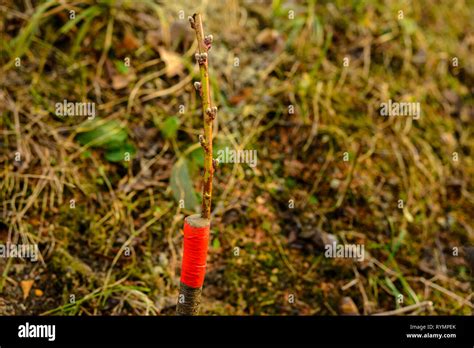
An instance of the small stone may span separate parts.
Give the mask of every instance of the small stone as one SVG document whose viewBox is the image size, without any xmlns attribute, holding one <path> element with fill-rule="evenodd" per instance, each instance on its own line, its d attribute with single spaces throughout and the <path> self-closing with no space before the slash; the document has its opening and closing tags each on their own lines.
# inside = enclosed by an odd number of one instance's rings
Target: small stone
<svg viewBox="0 0 474 348">
<path fill-rule="evenodd" d="M 358 308 L 350 297 L 343 297 L 340 302 L 339 305 L 339 310 L 341 315 L 353 315 L 357 316 L 360 315 Z"/>
<path fill-rule="evenodd" d="M 335 189 L 339 188 L 341 181 L 339 179 L 333 178 L 335 179 L 332 179 L 330 183 L 330 187 L 333 189 Z"/>
</svg>

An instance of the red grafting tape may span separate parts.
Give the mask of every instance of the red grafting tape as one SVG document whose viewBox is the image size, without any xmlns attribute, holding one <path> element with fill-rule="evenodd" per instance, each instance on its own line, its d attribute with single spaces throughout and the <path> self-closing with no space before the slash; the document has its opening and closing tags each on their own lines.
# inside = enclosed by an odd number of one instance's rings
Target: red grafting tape
<svg viewBox="0 0 474 348">
<path fill-rule="evenodd" d="M 181 282 L 186 285 L 193 288 L 198 288 L 202 287 L 204 281 L 206 266 L 206 261 L 208 249 L 209 235 L 210 226 L 198 227 L 191 226 L 185 219 L 184 228 L 184 241 L 182 265 L 181 278 Z"/>
</svg>

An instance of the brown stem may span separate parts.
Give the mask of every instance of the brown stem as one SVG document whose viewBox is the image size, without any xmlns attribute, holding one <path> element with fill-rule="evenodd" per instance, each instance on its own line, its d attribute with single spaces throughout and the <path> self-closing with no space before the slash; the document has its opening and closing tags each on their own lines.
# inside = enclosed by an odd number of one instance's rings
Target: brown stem
<svg viewBox="0 0 474 348">
<path fill-rule="evenodd" d="M 198 13 L 190 17 L 191 26 L 195 31 L 198 44 L 198 51 L 196 54 L 196 58 L 199 64 L 201 80 L 200 85 L 200 93 L 202 100 L 202 109 L 204 125 L 204 138 L 202 143 L 204 152 L 204 168 L 203 183 L 202 206 L 201 216 L 206 219 L 210 219 L 212 192 L 212 184 L 214 169 L 213 169 L 212 146 L 212 129 L 213 119 L 216 117 L 217 109 L 211 105 L 210 84 L 208 70 L 208 63 L 209 59 L 208 52 L 212 40 L 212 36 L 204 37 L 204 34 L 201 15 Z"/>
<path fill-rule="evenodd" d="M 194 316 L 199 314 L 199 309 L 200 301 L 202 290 L 202 288 L 192 288 L 180 282 L 180 286 L 178 302 L 176 313 L 179 316 Z"/>
</svg>

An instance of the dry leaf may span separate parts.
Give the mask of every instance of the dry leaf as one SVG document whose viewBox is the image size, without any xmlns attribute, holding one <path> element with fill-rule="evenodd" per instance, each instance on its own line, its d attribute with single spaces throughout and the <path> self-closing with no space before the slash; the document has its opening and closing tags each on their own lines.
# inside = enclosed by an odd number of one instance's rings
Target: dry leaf
<svg viewBox="0 0 474 348">
<path fill-rule="evenodd" d="M 43 292 L 41 289 L 35 289 L 34 292 L 37 297 L 39 297 L 43 296 L 44 293 Z"/>
<path fill-rule="evenodd" d="M 114 90 L 118 90 L 127 87 L 130 83 L 136 79 L 136 75 L 134 73 L 130 73 L 126 75 L 118 74 L 112 76 L 112 87 Z"/>
<path fill-rule="evenodd" d="M 236 105 L 248 99 L 252 96 L 253 90 L 253 88 L 247 87 L 246 87 L 237 94 L 232 96 L 229 100 L 229 101 L 232 105 Z"/>
<path fill-rule="evenodd" d="M 25 300 L 29 295 L 31 289 L 34 282 L 34 280 L 24 280 L 20 282 L 20 284 L 23 294 L 23 299 Z"/>
<path fill-rule="evenodd" d="M 130 51 L 133 50 L 137 49 L 140 45 L 138 40 L 131 32 L 127 31 L 123 39 L 122 44 L 125 49 Z"/>
<path fill-rule="evenodd" d="M 176 75 L 181 75 L 183 71 L 184 67 L 181 58 L 177 53 L 173 52 L 167 50 L 162 47 L 159 47 L 158 50 L 161 58 L 164 62 L 166 66 L 166 76 L 168 77 L 172 77 Z"/>
</svg>

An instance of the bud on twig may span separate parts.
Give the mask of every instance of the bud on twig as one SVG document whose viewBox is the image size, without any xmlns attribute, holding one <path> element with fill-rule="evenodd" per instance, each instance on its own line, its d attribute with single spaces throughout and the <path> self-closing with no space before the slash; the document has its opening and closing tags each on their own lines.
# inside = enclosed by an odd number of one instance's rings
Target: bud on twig
<svg viewBox="0 0 474 348">
<path fill-rule="evenodd" d="M 213 35 L 211 34 L 210 34 L 204 37 L 204 43 L 206 47 L 207 50 L 210 50 L 212 46 L 213 39 Z"/>
<path fill-rule="evenodd" d="M 188 20 L 190 23 L 192 29 L 195 29 L 195 22 L 193 17 L 192 16 L 188 16 Z"/>
<path fill-rule="evenodd" d="M 203 148 L 206 153 L 208 148 L 209 147 L 207 147 L 205 142 L 205 138 L 201 133 L 199 136 L 199 142 L 200 144 Z"/>
<path fill-rule="evenodd" d="M 207 108 L 206 111 L 206 113 L 208 116 L 210 120 L 214 120 L 217 114 L 217 107 L 215 106 L 211 108 Z"/>
<path fill-rule="evenodd" d="M 220 162 L 219 163 L 219 159 L 214 159 L 212 160 L 213 168 L 214 171 L 217 170 L 218 167 Z"/>
<path fill-rule="evenodd" d="M 195 56 L 196 61 L 200 64 L 198 65 L 203 65 L 207 60 L 207 53 L 203 52 L 205 53 L 196 53 Z"/>
</svg>

